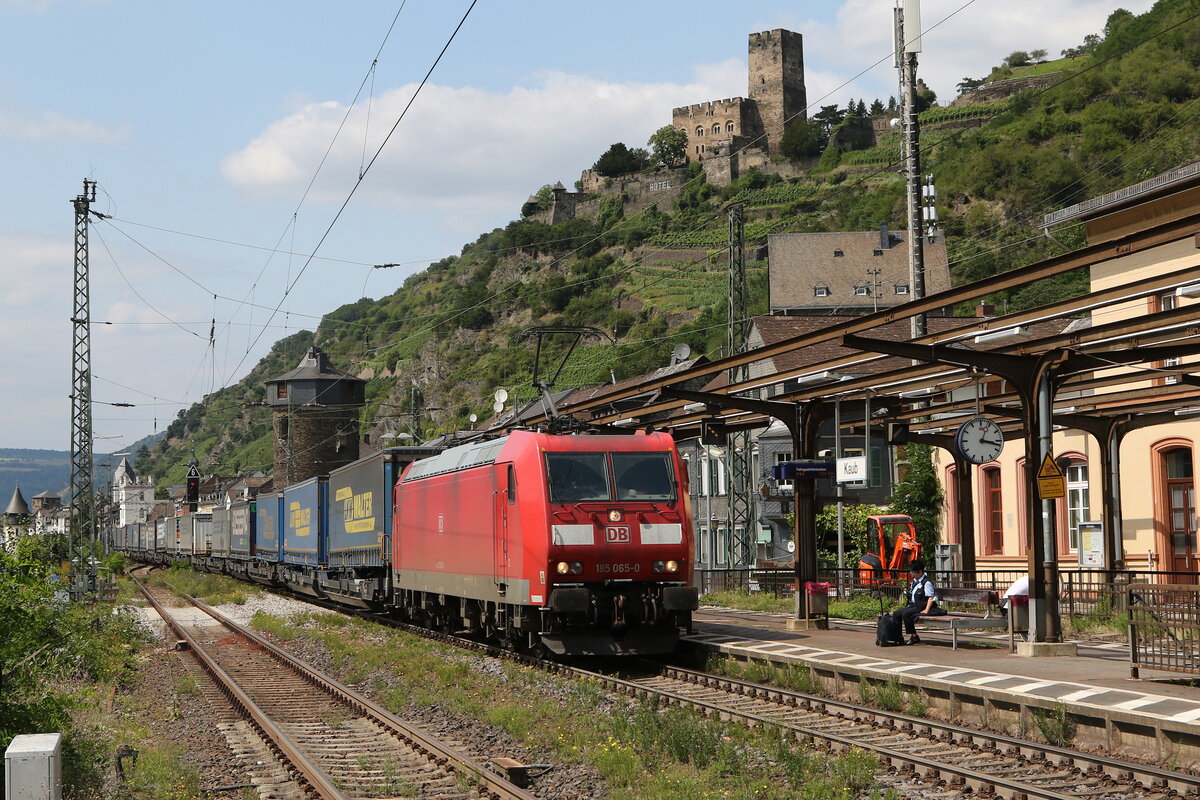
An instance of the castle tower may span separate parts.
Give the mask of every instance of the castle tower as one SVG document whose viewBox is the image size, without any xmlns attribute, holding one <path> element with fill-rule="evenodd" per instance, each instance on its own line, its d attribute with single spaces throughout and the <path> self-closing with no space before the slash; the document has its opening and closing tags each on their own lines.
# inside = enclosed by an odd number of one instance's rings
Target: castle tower
<svg viewBox="0 0 1200 800">
<path fill-rule="evenodd" d="M 777 154 L 786 123 L 792 120 L 805 118 L 806 98 L 803 58 L 803 38 L 801 34 L 782 29 L 749 34 L 748 69 L 749 97 L 755 102 L 762 127 L 767 137 L 767 149 L 771 155 Z"/>
<path fill-rule="evenodd" d="M 358 459 L 359 411 L 364 404 L 365 380 L 333 368 L 327 356 L 316 347 L 311 347 L 297 368 L 267 382 L 267 403 L 272 409 L 275 438 L 273 479 L 276 489 L 328 472 Z"/>
</svg>

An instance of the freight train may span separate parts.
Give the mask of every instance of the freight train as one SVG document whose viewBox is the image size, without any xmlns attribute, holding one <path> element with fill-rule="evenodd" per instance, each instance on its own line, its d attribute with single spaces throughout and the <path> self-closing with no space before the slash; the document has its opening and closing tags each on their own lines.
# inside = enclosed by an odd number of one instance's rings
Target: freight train
<svg viewBox="0 0 1200 800">
<path fill-rule="evenodd" d="M 691 583 L 694 549 L 686 470 L 668 434 L 564 435 L 518 430 L 503 436 L 442 449 L 395 447 L 320 476 L 213 511 L 130 525 L 113 532 L 114 546 L 138 562 L 181 563 L 353 607 L 367 609 L 443 631 L 479 634 L 508 647 L 566 655 L 654 654 L 672 651 L 698 604 L 697 590 Z"/>
</svg>

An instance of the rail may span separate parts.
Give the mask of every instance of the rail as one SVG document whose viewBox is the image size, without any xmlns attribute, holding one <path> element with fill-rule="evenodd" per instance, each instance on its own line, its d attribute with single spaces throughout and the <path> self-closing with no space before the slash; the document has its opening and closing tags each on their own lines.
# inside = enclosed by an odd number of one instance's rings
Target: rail
<svg viewBox="0 0 1200 800">
<path fill-rule="evenodd" d="M 1127 588 L 1127 600 L 1131 677 L 1140 678 L 1141 668 L 1196 675 L 1200 673 L 1200 587 L 1196 584 L 1164 584 L 1132 583 Z"/>
</svg>

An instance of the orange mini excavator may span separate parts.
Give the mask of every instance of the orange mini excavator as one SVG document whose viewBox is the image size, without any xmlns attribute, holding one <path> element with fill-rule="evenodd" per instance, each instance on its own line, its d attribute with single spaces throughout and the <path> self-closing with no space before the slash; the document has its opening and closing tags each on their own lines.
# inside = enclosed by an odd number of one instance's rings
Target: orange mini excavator
<svg viewBox="0 0 1200 800">
<path fill-rule="evenodd" d="M 870 587 L 901 585 L 907 580 L 904 573 L 911 562 L 920 555 L 921 548 L 912 518 L 902 514 L 868 516 L 868 540 L 870 549 L 861 556 L 858 568 L 860 585 Z"/>
</svg>

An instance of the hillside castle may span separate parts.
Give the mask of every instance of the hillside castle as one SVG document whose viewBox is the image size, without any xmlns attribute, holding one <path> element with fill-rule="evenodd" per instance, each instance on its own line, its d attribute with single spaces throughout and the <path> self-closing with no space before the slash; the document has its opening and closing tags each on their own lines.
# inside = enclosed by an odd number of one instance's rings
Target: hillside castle
<svg viewBox="0 0 1200 800">
<path fill-rule="evenodd" d="M 709 101 L 673 109 L 672 125 L 688 134 L 688 160 L 699 161 L 710 155 L 723 155 L 749 147 L 760 147 L 770 155 L 777 155 L 786 124 L 796 119 L 805 119 L 806 103 L 803 56 L 803 36 L 781 28 L 770 31 L 750 34 L 748 45 L 748 96 Z"/>
</svg>

